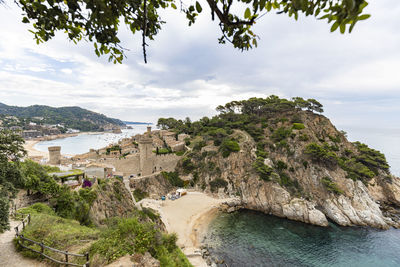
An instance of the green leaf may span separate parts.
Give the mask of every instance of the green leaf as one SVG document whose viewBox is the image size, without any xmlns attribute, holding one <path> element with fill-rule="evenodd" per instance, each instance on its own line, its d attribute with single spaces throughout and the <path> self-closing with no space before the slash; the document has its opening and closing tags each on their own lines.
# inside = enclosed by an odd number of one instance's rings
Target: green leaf
<svg viewBox="0 0 400 267">
<path fill-rule="evenodd" d="M 343 35 L 345 32 L 346 28 L 346 24 L 344 23 L 343 22 L 340 26 L 340 31 Z"/>
<path fill-rule="evenodd" d="M 330 31 L 333 32 L 339 27 L 339 23 L 336 21 L 332 26 Z"/>
<path fill-rule="evenodd" d="M 265 8 L 266 4 L 266 0 L 261 0 L 259 4 L 260 8 L 260 12 L 261 11 Z"/>
<path fill-rule="evenodd" d="M 350 28 L 349 29 L 349 33 L 351 33 L 357 21 L 356 20 L 352 22 Z"/>
<path fill-rule="evenodd" d="M 369 14 L 365 14 L 360 16 L 359 16 L 357 20 L 365 20 L 369 18 L 370 17 L 372 16 Z"/>
<path fill-rule="evenodd" d="M 272 6 L 271 2 L 267 2 L 266 5 L 267 12 L 268 11 L 270 11 L 272 7 Z"/>
<path fill-rule="evenodd" d="M 196 2 L 196 9 L 198 13 L 201 13 L 202 12 L 202 8 L 199 2 L 197 0 Z"/>
<path fill-rule="evenodd" d="M 251 15 L 250 7 L 249 9 L 248 7 L 245 11 L 244 16 L 244 18 L 248 19 Z"/>
<path fill-rule="evenodd" d="M 176 5 L 173 3 L 171 3 L 171 7 L 174 9 L 177 9 Z"/>
</svg>

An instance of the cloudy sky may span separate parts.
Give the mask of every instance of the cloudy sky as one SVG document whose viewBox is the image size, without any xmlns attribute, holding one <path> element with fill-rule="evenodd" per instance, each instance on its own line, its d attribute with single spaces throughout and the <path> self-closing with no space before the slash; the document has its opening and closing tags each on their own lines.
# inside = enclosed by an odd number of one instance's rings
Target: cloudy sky
<svg viewBox="0 0 400 267">
<path fill-rule="evenodd" d="M 132 36 L 122 27 L 123 46 L 130 49 L 122 66 L 108 63 L 107 58 L 99 58 L 94 54 L 92 44 L 84 42 L 77 45 L 70 43 L 62 33 L 46 44 L 37 45 L 28 31 L 29 26 L 21 23 L 21 12 L 11 0 L 4 6 L 0 6 L 0 102 L 10 105 L 25 106 L 35 104 L 58 106 L 78 105 L 110 116 L 126 120 L 155 122 L 158 117 L 189 117 L 196 119 L 205 115 L 213 115 L 217 105 L 254 96 L 264 97 L 273 94 L 285 97 L 299 96 L 316 98 L 325 106 L 326 114 L 340 127 L 370 125 L 391 128 L 399 128 L 400 118 L 400 36 L 398 29 L 400 22 L 400 4 L 398 0 L 386 0 L 372 1 L 366 10 L 373 17 L 358 24 L 352 34 L 329 33 L 330 26 L 324 21 L 318 21 L 310 17 L 301 17 L 297 22 L 284 15 L 268 14 L 258 21 L 255 31 L 261 38 L 258 48 L 248 52 L 239 52 L 229 45 L 219 45 L 217 39 L 220 35 L 218 24 L 210 20 L 209 12 L 205 9 L 194 26 L 188 27 L 184 15 L 178 11 L 169 11 L 161 15 L 167 22 L 160 33 L 148 48 L 148 64 L 144 65 L 139 36 Z"/>
</svg>

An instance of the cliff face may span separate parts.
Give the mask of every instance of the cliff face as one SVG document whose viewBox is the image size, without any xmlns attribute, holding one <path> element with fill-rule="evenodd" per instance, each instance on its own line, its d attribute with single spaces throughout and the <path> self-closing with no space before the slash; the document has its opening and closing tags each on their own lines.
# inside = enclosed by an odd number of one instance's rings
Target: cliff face
<svg viewBox="0 0 400 267">
<path fill-rule="evenodd" d="M 90 217 L 95 224 L 99 225 L 103 224 L 106 219 L 113 217 L 125 217 L 130 215 L 135 210 L 135 206 L 130 195 L 128 191 L 125 187 L 123 183 L 116 179 L 108 181 L 103 181 L 99 186 L 97 193 L 97 198 L 93 203 L 90 210 Z"/>
<path fill-rule="evenodd" d="M 231 153 L 225 158 L 211 142 L 199 152 L 192 152 L 189 156 L 192 163 L 196 165 L 196 188 L 221 196 L 231 195 L 240 196 L 242 200 L 241 207 L 295 220 L 327 227 L 329 219 L 342 226 L 357 225 L 386 229 L 392 226 L 399 228 L 400 224 L 396 214 L 400 201 L 400 179 L 392 176 L 384 165 L 375 167 L 368 155 L 376 155 L 375 152 L 347 141 L 345 135 L 337 130 L 326 117 L 308 112 L 301 112 L 295 115 L 302 125 L 293 123 L 293 114 L 283 114 L 284 119 L 269 121 L 268 126 L 263 128 L 264 141 L 255 142 L 249 134 L 243 131 L 235 130 L 231 137 L 237 140 L 241 151 Z M 181 164 L 177 166 L 181 174 L 185 173 Z M 258 162 L 259 171 L 254 162 Z M 277 129 L 284 134 L 280 136 Z M 291 129 L 285 133 L 284 129 Z M 369 170 L 366 166 L 372 166 Z M 189 176 L 194 177 L 192 172 Z"/>
</svg>

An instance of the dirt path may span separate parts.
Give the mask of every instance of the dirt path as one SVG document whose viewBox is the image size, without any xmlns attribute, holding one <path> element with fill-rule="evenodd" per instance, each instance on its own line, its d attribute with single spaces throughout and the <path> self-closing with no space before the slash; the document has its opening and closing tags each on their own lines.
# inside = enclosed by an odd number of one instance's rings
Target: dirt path
<svg viewBox="0 0 400 267">
<path fill-rule="evenodd" d="M 0 234 L 0 266 L 15 267 L 46 267 L 49 265 L 27 258 L 23 257 L 21 254 L 16 251 L 13 241 L 15 234 L 14 227 L 20 222 L 14 221 L 10 221 L 10 230 Z"/>
</svg>

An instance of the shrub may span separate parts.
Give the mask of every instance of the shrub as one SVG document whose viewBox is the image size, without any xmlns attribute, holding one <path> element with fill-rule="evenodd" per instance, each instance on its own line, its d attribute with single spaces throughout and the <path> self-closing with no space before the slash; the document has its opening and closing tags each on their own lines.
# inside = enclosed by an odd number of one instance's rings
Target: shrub
<svg viewBox="0 0 400 267">
<path fill-rule="evenodd" d="M 178 187 L 182 187 L 184 186 L 184 182 L 179 176 L 177 172 L 163 172 L 165 171 L 161 172 L 161 173 L 165 179 L 167 179 L 172 186 Z"/>
<path fill-rule="evenodd" d="M 279 171 L 281 171 L 287 169 L 288 167 L 286 163 L 280 160 L 279 159 L 275 165 L 275 168 Z"/>
<path fill-rule="evenodd" d="M 336 183 L 333 182 L 331 178 L 326 176 L 321 179 L 321 183 L 324 185 L 327 190 L 336 194 L 343 194 L 343 191 L 338 187 Z"/>
<path fill-rule="evenodd" d="M 338 163 L 338 159 L 337 155 L 333 152 L 328 150 L 321 146 L 315 143 L 311 143 L 305 147 L 304 153 L 309 155 L 313 161 L 323 163 L 329 166 L 333 166 L 337 164 Z"/>
<path fill-rule="evenodd" d="M 36 214 L 40 213 L 52 215 L 55 215 L 55 213 L 53 209 L 49 206 L 43 203 L 36 203 L 32 205 L 18 210 L 18 213 L 23 214 Z"/>
<path fill-rule="evenodd" d="M 205 141 L 201 140 L 201 141 L 196 142 L 193 147 L 193 150 L 196 151 L 200 151 L 203 147 L 207 145 Z"/>
<path fill-rule="evenodd" d="M 257 157 L 256 161 L 253 163 L 253 167 L 255 170 L 259 175 L 261 179 L 265 181 L 269 181 L 270 180 L 270 176 L 272 172 L 272 168 L 264 164 L 264 158 L 260 157 Z"/>
<path fill-rule="evenodd" d="M 225 188 L 228 184 L 225 180 L 220 178 L 217 178 L 215 179 L 208 184 L 210 184 L 210 188 L 212 192 L 216 192 L 214 191 L 218 188 Z"/>
<path fill-rule="evenodd" d="M 136 189 L 133 191 L 133 195 L 135 199 L 137 202 L 149 196 L 149 194 L 147 192 L 143 191 L 140 189 Z"/>
<path fill-rule="evenodd" d="M 188 174 L 194 170 L 196 168 L 191 159 L 192 158 L 186 157 L 185 156 L 182 160 L 182 167 L 184 174 Z"/>
<path fill-rule="evenodd" d="M 184 140 L 186 146 L 189 146 L 191 144 L 189 136 L 188 138 L 187 136 Z"/>
<path fill-rule="evenodd" d="M 302 123 L 293 123 L 292 129 L 299 130 L 301 130 L 305 128 L 304 124 Z"/>
<path fill-rule="evenodd" d="M 281 141 L 287 138 L 291 133 L 291 129 L 287 129 L 284 127 L 280 127 L 274 131 L 273 132 L 271 137 L 276 143 Z"/>
<path fill-rule="evenodd" d="M 297 114 L 293 116 L 291 120 L 292 123 L 303 123 L 302 119 L 301 119 L 300 115 Z"/>
<path fill-rule="evenodd" d="M 232 152 L 236 152 L 240 151 L 240 147 L 238 143 L 234 140 L 231 140 L 225 139 L 222 143 L 220 147 L 220 151 L 222 152 L 222 156 L 225 158 L 229 156 Z"/>
<path fill-rule="evenodd" d="M 308 141 L 309 140 L 309 136 L 306 134 L 302 134 L 299 136 L 299 140 L 302 141 Z"/>
<path fill-rule="evenodd" d="M 307 161 L 303 161 L 302 163 L 305 169 L 306 168 L 308 167 L 308 162 Z"/>
<path fill-rule="evenodd" d="M 386 171 L 388 171 L 389 167 L 390 167 L 386 160 L 385 155 L 380 152 L 377 150 L 369 148 L 368 146 L 359 142 L 355 142 L 354 144 L 355 144 L 358 150 L 359 154 L 356 158 L 357 161 L 362 163 L 363 164 L 368 167 L 377 174 L 377 170 L 380 169 Z"/>
<path fill-rule="evenodd" d="M 186 151 L 178 151 L 174 153 L 178 156 L 183 156 L 185 152 Z"/>
<path fill-rule="evenodd" d="M 340 135 L 338 134 L 335 136 L 328 135 L 328 137 L 332 142 L 336 143 L 340 143 L 341 139 L 340 140 Z"/>
</svg>

